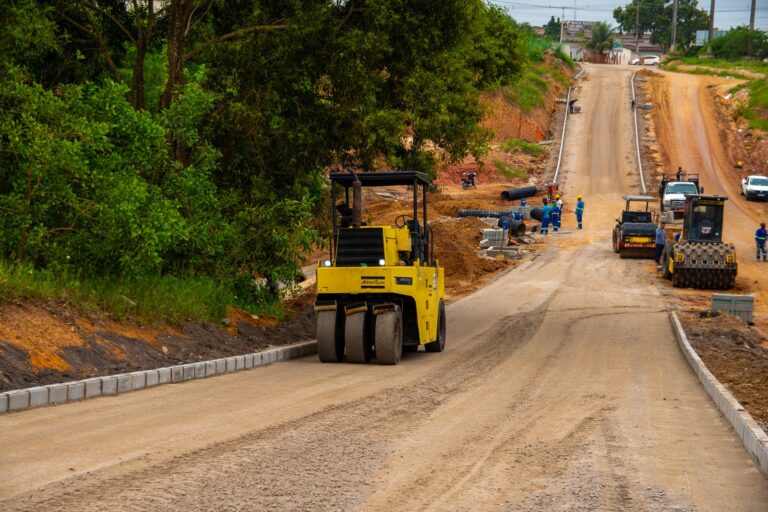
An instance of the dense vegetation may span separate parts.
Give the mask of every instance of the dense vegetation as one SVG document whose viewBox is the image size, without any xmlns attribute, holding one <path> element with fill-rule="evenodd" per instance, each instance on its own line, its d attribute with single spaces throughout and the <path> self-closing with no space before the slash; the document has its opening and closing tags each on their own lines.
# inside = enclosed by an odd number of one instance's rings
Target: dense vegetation
<svg viewBox="0 0 768 512">
<path fill-rule="evenodd" d="M 479 95 L 483 90 L 514 84 L 528 65 L 532 35 L 497 8 L 473 0 L 0 0 L 0 297 L 52 296 L 151 320 L 179 321 L 185 316 L 219 319 L 227 303 L 251 309 L 274 297 L 274 283 L 294 279 L 303 253 L 319 241 L 320 227 L 316 219 L 324 198 L 324 169 L 334 166 L 409 168 L 433 173 L 438 158 L 458 159 L 486 148 L 488 133 L 479 127 L 482 111 Z M 190 307 L 165 313 L 145 297 L 184 294 Z M 413 134 L 413 144 L 404 144 L 405 134 Z"/>
<path fill-rule="evenodd" d="M 660 45 L 665 51 L 669 49 L 671 41 L 673 10 L 673 0 L 632 0 L 628 5 L 614 9 L 613 15 L 623 32 L 631 34 L 640 33 L 638 34 L 651 33 L 651 42 Z M 691 48 L 695 40 L 696 31 L 707 29 L 709 21 L 709 14 L 706 10 L 699 8 L 697 0 L 678 0 L 676 46 L 678 50 Z"/>
</svg>

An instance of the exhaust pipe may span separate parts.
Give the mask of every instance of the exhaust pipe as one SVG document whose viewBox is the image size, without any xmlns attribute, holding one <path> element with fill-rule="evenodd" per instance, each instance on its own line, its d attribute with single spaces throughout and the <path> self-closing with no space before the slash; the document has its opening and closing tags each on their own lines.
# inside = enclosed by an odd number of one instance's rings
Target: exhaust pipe
<svg viewBox="0 0 768 512">
<path fill-rule="evenodd" d="M 361 227 L 362 223 L 362 216 L 361 212 L 362 208 L 362 185 L 355 170 L 348 166 L 347 171 L 353 175 L 354 179 L 352 186 L 353 190 L 353 200 L 351 222 L 352 227 L 357 228 Z"/>
</svg>

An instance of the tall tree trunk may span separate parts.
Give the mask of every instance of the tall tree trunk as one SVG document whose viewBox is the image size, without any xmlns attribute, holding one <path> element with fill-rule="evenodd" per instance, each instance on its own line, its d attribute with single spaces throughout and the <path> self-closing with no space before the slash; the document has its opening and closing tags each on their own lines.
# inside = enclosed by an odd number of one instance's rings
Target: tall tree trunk
<svg viewBox="0 0 768 512">
<path fill-rule="evenodd" d="M 184 66 L 184 50 L 188 28 L 195 6 L 194 0 L 172 0 L 169 6 L 169 16 L 167 44 L 168 70 L 168 79 L 162 95 L 160 107 L 164 109 L 170 106 L 173 98 L 183 84 L 184 80 L 183 72 Z"/>
<path fill-rule="evenodd" d="M 147 52 L 146 43 L 142 37 L 137 41 L 136 54 L 136 58 L 134 66 L 133 87 L 133 105 L 136 110 L 140 110 L 145 108 L 145 80 L 144 71 L 146 52 Z"/>
</svg>

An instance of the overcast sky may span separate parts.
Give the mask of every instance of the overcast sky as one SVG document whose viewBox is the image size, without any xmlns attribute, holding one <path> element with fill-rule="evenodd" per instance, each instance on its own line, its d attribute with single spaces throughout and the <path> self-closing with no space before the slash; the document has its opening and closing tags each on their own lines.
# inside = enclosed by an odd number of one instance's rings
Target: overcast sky
<svg viewBox="0 0 768 512">
<path fill-rule="evenodd" d="M 551 16 L 558 18 L 562 16 L 562 11 L 561 7 L 565 7 L 565 19 L 570 20 L 574 19 L 585 21 L 607 21 L 613 26 L 617 25 L 612 13 L 615 7 L 628 5 L 631 0 L 622 1 L 617 0 L 489 0 L 487 2 L 506 8 L 511 16 L 518 22 L 541 26 L 547 23 Z M 751 0 L 716 0 L 715 21 L 715 27 L 723 30 L 732 27 L 749 24 Z M 756 0 L 756 9 L 755 28 L 768 32 L 768 0 Z M 709 11 L 710 7 L 710 0 L 698 0 L 699 8 Z"/>
</svg>

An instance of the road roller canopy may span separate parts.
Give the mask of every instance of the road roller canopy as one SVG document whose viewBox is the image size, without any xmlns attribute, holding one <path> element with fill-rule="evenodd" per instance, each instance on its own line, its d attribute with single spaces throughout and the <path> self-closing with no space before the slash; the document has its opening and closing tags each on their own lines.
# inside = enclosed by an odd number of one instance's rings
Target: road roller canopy
<svg viewBox="0 0 768 512">
<path fill-rule="evenodd" d="M 361 172 L 357 174 L 363 187 L 380 186 L 396 186 L 400 185 L 409 186 L 419 185 L 428 186 L 432 183 L 431 178 L 425 173 L 413 171 L 389 171 L 385 172 Z M 343 186 L 348 187 L 352 186 L 355 177 L 350 172 L 335 172 L 330 174 L 330 180 Z"/>
<path fill-rule="evenodd" d="M 624 200 L 628 202 L 644 202 L 648 203 L 656 201 L 656 198 L 652 196 L 638 195 L 632 195 L 628 194 L 624 196 Z"/>
</svg>

